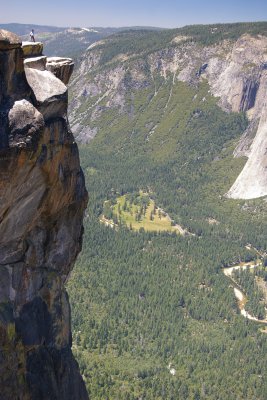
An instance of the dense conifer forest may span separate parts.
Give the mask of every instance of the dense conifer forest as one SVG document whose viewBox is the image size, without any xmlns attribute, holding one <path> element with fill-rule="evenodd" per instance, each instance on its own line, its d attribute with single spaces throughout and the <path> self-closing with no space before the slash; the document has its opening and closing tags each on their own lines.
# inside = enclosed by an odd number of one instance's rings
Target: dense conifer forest
<svg viewBox="0 0 267 400">
<path fill-rule="evenodd" d="M 89 194 L 89 205 L 86 213 L 83 249 L 68 285 L 72 309 L 73 349 L 79 363 L 91 399 L 152 400 L 202 399 L 223 400 L 266 399 L 267 387 L 267 336 L 263 325 L 246 319 L 241 315 L 234 295 L 233 284 L 223 273 L 223 268 L 244 261 L 257 260 L 258 252 L 266 252 L 267 206 L 265 199 L 243 201 L 227 199 L 225 195 L 244 165 L 246 158 L 233 158 L 233 151 L 248 122 L 244 113 L 226 113 L 217 106 L 216 99 L 211 96 L 205 83 L 193 88 L 177 82 L 166 115 L 162 110 L 169 93 L 168 80 L 159 90 L 157 104 L 150 103 L 147 88 L 128 94 L 135 110 L 135 116 L 119 115 L 112 109 L 104 113 L 98 133 L 90 144 L 80 146 L 80 155 Z M 126 194 L 129 198 L 140 191 L 144 192 L 178 224 L 188 231 L 185 235 L 169 232 L 136 231 L 119 222 L 116 229 L 106 226 L 99 221 L 107 201 L 114 205 L 117 198 Z M 260 298 L 252 295 L 255 275 L 245 271 L 236 277 L 244 285 L 250 299 L 250 306 L 260 317 L 265 310 Z M 218 41 L 225 30 L 234 37 L 246 28 L 241 24 L 234 28 L 218 28 Z M 198 37 L 207 42 L 202 26 L 183 29 Z M 147 140 L 147 122 L 160 126 L 156 135 Z M 266 281 L 266 270 L 262 268 L 254 274 Z M 118 50 L 116 46 L 107 51 L 105 62 Z M 260 27 L 251 26 L 252 30 L 262 29 L 265 35 L 265 25 Z M 153 33 L 154 41 L 158 40 L 159 33 Z M 119 35 L 127 47 L 124 34 Z M 196 93 L 199 98 L 193 103 Z"/>
</svg>

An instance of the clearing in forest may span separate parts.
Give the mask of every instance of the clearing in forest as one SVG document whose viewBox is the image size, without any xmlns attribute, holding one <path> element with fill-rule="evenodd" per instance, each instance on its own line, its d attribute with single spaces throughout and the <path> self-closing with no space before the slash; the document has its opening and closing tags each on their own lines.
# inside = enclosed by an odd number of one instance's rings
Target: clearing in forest
<svg viewBox="0 0 267 400">
<path fill-rule="evenodd" d="M 147 193 L 137 192 L 138 193 L 126 194 L 118 197 L 114 200 L 109 200 L 104 203 L 104 210 L 101 221 L 111 226 L 124 225 L 133 230 L 139 230 L 142 228 L 146 231 L 166 231 L 179 233 L 183 235 L 185 232 L 180 226 L 174 223 L 166 212 L 160 208 L 156 206 L 155 202 L 151 199 Z"/>
</svg>

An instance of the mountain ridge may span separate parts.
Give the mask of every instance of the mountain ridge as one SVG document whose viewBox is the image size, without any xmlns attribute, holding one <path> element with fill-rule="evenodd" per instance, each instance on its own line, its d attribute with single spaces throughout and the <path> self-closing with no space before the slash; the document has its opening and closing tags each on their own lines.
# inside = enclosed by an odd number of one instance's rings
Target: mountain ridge
<svg viewBox="0 0 267 400">
<path fill-rule="evenodd" d="M 123 27 L 119 28 L 105 27 L 61 27 L 41 25 L 31 24 L 26 24 L 11 23 L 7 24 L 0 24 L 0 28 L 13 32 L 20 36 L 23 41 L 28 40 L 31 29 L 35 31 L 36 40 L 43 42 L 47 56 L 63 56 L 78 59 L 87 48 L 91 44 L 103 38 L 111 35 L 117 32 L 128 30 L 136 30 L 140 28 L 136 27 Z M 143 29 L 154 30 L 159 30 L 163 28 L 144 27 Z"/>
<path fill-rule="evenodd" d="M 201 26 L 198 33 L 198 26 L 153 33 L 139 31 L 133 34 L 129 32 L 119 33 L 96 43 L 87 50 L 73 79 L 72 89 L 75 99 L 70 104 L 71 113 L 70 118 L 75 134 L 81 141 L 86 142 L 87 138 L 94 137 L 98 129 L 95 121 L 107 110 L 117 109 L 121 117 L 125 111 L 127 88 L 145 90 L 150 91 L 154 101 L 157 95 L 156 80 L 161 78 L 167 83 L 172 78 L 172 86 L 177 82 L 185 82 L 190 86 L 199 85 L 201 81 L 207 81 L 213 96 L 218 99 L 218 105 L 227 112 L 245 112 L 250 122 L 246 132 L 246 150 L 241 151 L 242 145 L 237 146 L 235 156 L 248 156 L 251 160 L 255 160 L 255 154 L 259 149 L 249 151 L 253 138 L 257 130 L 259 116 L 264 110 L 265 66 L 267 61 L 266 56 L 266 23 L 258 24 L 231 24 L 228 31 L 227 25 Z M 263 153 L 260 160 L 257 156 L 257 161 L 250 161 L 227 195 L 236 198 L 254 198 L 266 195 L 267 191 Z M 254 174 L 259 175 L 265 175 L 257 183 L 258 188 L 248 188 L 249 182 L 254 186 Z M 170 87 L 170 95 L 164 107 L 167 108 L 172 95 L 172 88 Z M 260 135 L 263 128 L 262 122 L 257 133 L 264 138 L 264 132 Z M 256 172 L 258 163 L 263 165 L 261 173 Z M 88 120 L 88 115 L 92 115 L 91 122 L 81 122 Z M 254 33 L 259 31 L 264 27 L 262 34 Z M 88 113 L 84 111 L 88 103 Z M 251 34 L 243 33 L 250 30 Z M 247 174 L 248 169 L 253 175 Z"/>
</svg>

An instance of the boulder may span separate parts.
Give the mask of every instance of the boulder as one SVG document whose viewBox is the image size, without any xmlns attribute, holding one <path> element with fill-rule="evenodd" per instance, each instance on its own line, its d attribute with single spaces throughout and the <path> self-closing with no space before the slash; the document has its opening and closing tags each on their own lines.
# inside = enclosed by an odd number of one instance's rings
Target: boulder
<svg viewBox="0 0 267 400">
<path fill-rule="evenodd" d="M 30 68 L 25 69 L 26 76 L 28 83 L 32 90 L 34 95 L 34 103 L 38 110 L 42 113 L 45 120 L 55 117 L 61 117 L 65 115 L 67 111 L 67 87 L 49 71 L 42 71 Z"/>
<path fill-rule="evenodd" d="M 52 57 L 48 57 L 47 60 L 46 69 L 50 71 L 66 85 L 67 85 L 72 74 L 74 67 L 74 63 L 72 59 L 70 58 Z"/>
<path fill-rule="evenodd" d="M 46 63 L 47 57 L 45 56 L 37 56 L 39 57 L 26 58 L 24 61 L 24 67 L 26 68 L 30 68 L 37 69 L 43 71 L 46 69 Z"/>
<path fill-rule="evenodd" d="M 31 137 L 37 132 L 41 130 L 44 126 L 44 120 L 42 115 L 28 100 L 22 99 L 23 100 L 16 101 L 13 106 L 10 110 L 8 115 L 10 134 L 9 143 L 11 146 L 23 143 L 27 143 L 31 141 Z"/>
</svg>

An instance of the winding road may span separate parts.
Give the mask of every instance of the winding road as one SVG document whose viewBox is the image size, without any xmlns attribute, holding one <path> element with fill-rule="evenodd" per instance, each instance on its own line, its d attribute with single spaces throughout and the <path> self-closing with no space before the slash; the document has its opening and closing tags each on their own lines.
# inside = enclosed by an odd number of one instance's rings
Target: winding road
<svg viewBox="0 0 267 400">
<path fill-rule="evenodd" d="M 253 269 L 262 264 L 260 263 L 256 263 L 258 264 L 244 264 L 236 265 L 232 267 L 228 267 L 223 269 L 224 274 L 231 279 L 235 286 L 234 288 L 234 292 L 235 296 L 238 301 L 238 306 L 240 310 L 241 315 L 250 320 L 258 322 L 263 324 L 267 324 L 267 319 L 261 320 L 258 319 L 247 312 L 245 308 L 245 305 L 247 301 L 247 297 L 238 284 L 234 279 L 232 276 L 233 271 L 238 270 Z"/>
</svg>

